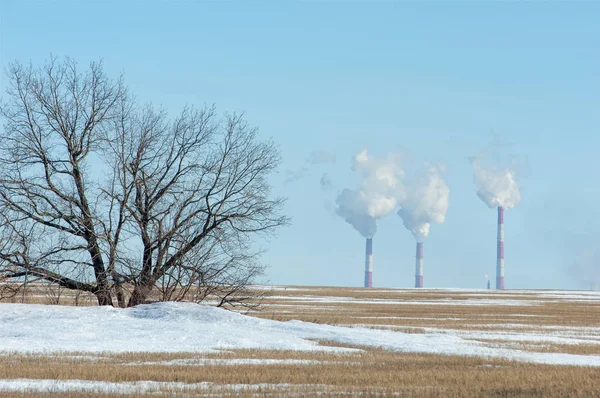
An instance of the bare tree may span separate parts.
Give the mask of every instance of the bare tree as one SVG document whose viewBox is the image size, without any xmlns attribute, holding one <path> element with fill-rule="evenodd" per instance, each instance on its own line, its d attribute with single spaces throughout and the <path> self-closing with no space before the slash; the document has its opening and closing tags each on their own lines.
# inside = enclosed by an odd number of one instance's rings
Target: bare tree
<svg viewBox="0 0 600 398">
<path fill-rule="evenodd" d="M 203 247 L 198 247 L 188 254 L 185 261 L 180 261 L 168 270 L 158 281 L 158 289 L 160 293 L 160 301 L 178 301 L 187 300 L 197 302 L 211 300 L 216 306 L 231 306 L 256 307 L 261 303 L 264 293 L 251 285 L 256 278 L 263 274 L 263 266 L 257 261 L 261 251 L 251 251 L 245 244 L 234 239 L 220 239 L 207 239 L 211 244 L 209 248 Z"/>
<path fill-rule="evenodd" d="M 157 284 L 163 287 L 163 299 L 183 299 L 192 286 L 212 292 L 225 301 L 242 285 L 246 286 L 263 269 L 255 263 L 259 252 L 252 252 L 249 238 L 256 234 L 269 234 L 289 221 L 279 214 L 283 202 L 283 198 L 270 198 L 270 187 L 266 178 L 279 164 L 279 153 L 272 142 L 258 140 L 258 131 L 247 124 L 241 116 L 230 115 L 218 121 L 213 108 L 197 109 L 187 108 L 171 122 L 164 113 L 146 107 L 141 112 L 132 130 L 124 130 L 112 140 L 114 175 L 120 176 L 120 196 L 113 197 L 126 212 L 125 217 L 135 226 L 142 254 L 138 267 L 131 270 L 129 279 L 134 287 L 129 300 L 129 306 L 145 302 Z"/>
<path fill-rule="evenodd" d="M 1 135 L 0 164 L 2 175 L 0 182 L 0 208 L 11 216 L 9 222 L 15 225 L 15 230 L 23 222 L 33 222 L 34 233 L 44 233 L 44 240 L 60 240 L 60 245 L 47 244 L 38 257 L 50 256 L 80 268 L 85 266 L 93 275 L 93 282 L 83 282 L 53 271 L 43 264 L 17 258 L 14 252 L 0 253 L 0 257 L 12 266 L 21 269 L 14 276 L 25 272 L 68 289 L 84 290 L 96 295 L 99 305 L 112 304 L 109 281 L 98 235 L 94 201 L 97 191 L 89 172 L 90 160 L 99 147 L 98 129 L 114 117 L 114 110 L 124 92 L 121 82 L 107 79 L 100 63 L 92 63 L 86 73 L 80 73 L 73 61 L 58 62 L 53 58 L 41 69 L 14 63 L 8 69 L 8 101 L 0 106 L 0 114 L 7 120 Z"/>
<path fill-rule="evenodd" d="M 216 116 L 214 108 L 187 108 L 171 121 L 164 111 L 157 111 L 150 106 L 138 107 L 127 95 L 121 80 L 106 78 L 100 63 L 92 63 L 85 73 L 80 73 L 72 60 L 60 62 L 53 58 L 41 69 L 14 63 L 8 70 L 7 101 L 0 105 L 0 115 L 5 119 L 4 130 L 0 135 L 0 213 L 4 222 L 0 230 L 0 278 L 18 283 L 28 277 L 68 289 L 95 294 L 99 305 L 106 305 L 133 306 L 147 301 L 156 293 L 162 300 L 213 299 L 217 305 L 242 302 L 248 297 L 246 287 L 264 270 L 259 261 L 260 250 L 253 247 L 252 237 L 270 235 L 289 220 L 280 214 L 284 199 L 271 197 L 268 177 L 280 163 L 279 152 L 272 142 L 259 139 L 258 130 L 250 126 L 238 115 Z"/>
</svg>

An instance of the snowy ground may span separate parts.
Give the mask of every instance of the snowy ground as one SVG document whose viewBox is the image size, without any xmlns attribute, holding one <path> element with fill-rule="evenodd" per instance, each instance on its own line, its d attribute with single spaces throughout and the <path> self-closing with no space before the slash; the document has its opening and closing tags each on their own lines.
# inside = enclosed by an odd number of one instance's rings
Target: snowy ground
<svg viewBox="0 0 600 398">
<path fill-rule="evenodd" d="M 310 352 L 336 353 L 358 351 L 350 348 L 335 347 L 335 343 L 381 348 L 398 352 L 459 355 L 537 363 L 600 367 L 600 346 L 600 315 L 599 292 L 533 291 L 499 291 L 452 289 L 358 289 L 264 286 L 259 288 L 272 291 L 263 312 L 251 312 L 255 317 L 206 306 L 182 303 L 164 303 L 129 308 L 52 306 L 36 304 L 0 304 L 0 361 L 9 361 L 13 354 L 41 354 L 53 361 L 75 361 L 81 366 L 93 369 L 104 364 L 120 367 L 173 366 L 174 371 L 192 368 L 193 373 L 212 367 L 244 366 L 256 369 L 260 373 L 291 366 L 323 372 L 333 368 L 352 367 L 363 373 L 368 368 L 359 358 L 371 350 L 361 351 L 348 356 L 316 354 Z M 152 382 L 143 370 L 137 381 L 81 380 L 70 374 L 63 380 L 50 380 L 47 375 L 37 378 L 35 373 L 14 375 L 12 379 L 0 379 L 0 393 L 58 393 L 140 394 L 215 395 L 268 391 L 275 395 L 305 391 L 339 391 L 340 386 L 323 384 L 305 385 L 303 380 L 290 385 L 286 378 L 271 384 L 258 379 L 255 384 L 238 384 L 238 379 L 218 384 L 210 378 L 199 378 L 184 384 L 178 377 Z M 236 349 L 282 350 L 303 351 L 302 356 L 278 353 L 258 357 L 230 352 Z M 108 354 L 125 352 L 154 353 L 172 353 L 167 357 L 153 356 L 125 357 L 117 362 Z M 259 316 L 322 322 L 318 324 L 295 320 L 284 322 L 261 318 Z M 322 340 L 333 342 L 332 346 L 318 344 Z M 180 352 L 199 354 L 173 354 Z"/>
<path fill-rule="evenodd" d="M 498 347 L 471 339 L 498 339 L 521 341 L 545 341 L 566 344 L 600 344 L 600 328 L 588 328 L 577 331 L 554 329 L 548 331 L 524 332 L 505 331 L 502 327 L 488 332 L 430 328 L 426 333 L 419 334 L 362 327 L 346 327 L 295 321 L 282 322 L 251 317 L 220 309 L 185 303 L 159 303 L 128 309 L 119 309 L 108 307 L 74 307 L 27 304 L 0 304 L 0 352 L 39 353 L 74 352 L 89 353 L 112 352 L 204 352 L 245 348 L 283 350 L 324 351 L 346 350 L 338 347 L 321 346 L 314 340 L 327 340 L 346 344 L 381 347 L 393 351 L 479 356 L 493 358 L 506 358 L 528 362 L 552 364 L 600 366 L 600 356 L 525 351 L 514 348 Z"/>
<path fill-rule="evenodd" d="M 121 395 L 138 394 L 154 394 L 167 392 L 171 393 L 190 392 L 198 390 L 225 391 L 254 391 L 267 389 L 284 391 L 290 389 L 291 385 L 287 384 L 247 384 L 219 385 L 207 382 L 198 383 L 165 382 L 147 381 L 125 382 L 113 382 L 82 380 L 59 380 L 37 379 L 20 379 L 0 380 L 0 391 L 21 393 L 30 392 L 58 393 L 81 392 L 104 394 L 117 394 Z M 301 387 L 296 384 L 296 388 Z"/>
</svg>

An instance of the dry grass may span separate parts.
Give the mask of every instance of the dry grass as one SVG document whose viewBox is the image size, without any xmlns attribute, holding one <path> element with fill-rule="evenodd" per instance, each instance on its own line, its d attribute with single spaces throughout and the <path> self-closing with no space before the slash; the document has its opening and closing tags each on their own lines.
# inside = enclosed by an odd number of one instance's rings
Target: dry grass
<svg viewBox="0 0 600 398">
<path fill-rule="evenodd" d="M 390 352 L 366 347 L 349 347 L 357 350 L 344 353 L 241 350 L 207 354 L 174 353 L 162 354 L 100 354 L 91 359 L 72 352 L 50 356 L 28 355 L 0 356 L 0 379 L 28 378 L 66 380 L 74 379 L 123 382 L 147 380 L 192 383 L 214 383 L 213 387 L 187 391 L 177 396 L 217 395 L 222 396 L 314 396 L 317 392 L 329 396 L 345 396 L 357 394 L 368 396 L 386 396 L 394 394 L 415 397 L 600 397 L 600 368 L 540 365 L 493 359 Z M 284 321 L 295 319 L 312 322 L 347 325 L 361 324 L 372 328 L 390 328 L 407 333 L 429 333 L 438 329 L 453 329 L 461 331 L 502 332 L 570 333 L 574 337 L 586 342 L 582 344 L 561 344 L 504 340 L 495 338 L 475 340 L 491 346 L 516 348 L 527 351 L 566 353 L 582 355 L 600 355 L 600 330 L 596 329 L 600 323 L 600 300 L 564 300 L 523 292 L 469 292 L 434 290 L 401 290 L 313 287 L 290 287 L 290 289 L 274 291 L 261 311 L 250 312 L 253 316 Z M 309 364 L 285 363 L 266 365 L 247 364 L 201 363 L 211 359 L 269 359 L 314 361 Z M 232 390 L 228 384 L 263 384 L 290 384 L 286 387 L 263 386 L 258 390 Z M 42 294 L 33 294 L 24 298 L 26 302 L 44 302 Z M 1 397 L 48 396 L 41 394 L 16 394 L 3 393 Z M 90 397 L 99 395 L 84 393 L 54 395 L 69 397 Z M 60 303 L 73 305 L 73 297 L 63 293 Z M 493 305 L 495 299 L 514 300 L 506 305 Z M 193 362 L 168 365 L 164 361 L 185 360 Z M 486 305 L 463 305 L 486 299 Z M 320 341 L 322 345 L 343 346 L 336 343 Z M 164 396 L 172 396 L 173 392 L 163 391 Z M 333 302 L 317 301 L 324 297 Z"/>
<path fill-rule="evenodd" d="M 208 382 L 220 385 L 265 383 L 272 384 L 289 384 L 298 386 L 284 389 L 265 388 L 258 394 L 293 395 L 300 393 L 312 394 L 316 392 L 353 394 L 361 392 L 389 394 L 393 392 L 415 397 L 443 396 L 454 397 L 483 396 L 516 397 L 549 397 L 554 396 L 585 397 L 598 396 L 600 371 L 595 368 L 588 368 L 536 365 L 480 358 L 394 353 L 375 349 L 349 354 L 302 353 L 287 351 L 256 351 L 246 350 L 216 356 L 243 358 L 287 358 L 339 362 L 340 364 L 283 365 L 215 365 L 193 366 L 134 365 L 141 362 L 158 362 L 163 360 L 201 358 L 189 354 L 182 356 L 175 354 L 103 355 L 114 360 L 107 361 L 104 357 L 100 362 L 64 357 L 48 358 L 36 356 L 14 356 L 0 365 L 0 378 L 9 379 L 22 377 L 63 380 L 75 379 L 123 382 L 142 380 L 194 383 Z M 242 395 L 241 392 L 216 388 L 212 390 L 186 391 L 190 395 L 212 393 Z M 246 395 L 254 395 L 257 391 L 246 391 Z"/>
<path fill-rule="evenodd" d="M 5 289 L 0 289 L 0 302 L 5 303 L 45 304 L 75 306 L 92 306 L 97 305 L 97 299 L 93 294 L 84 292 L 76 292 L 50 284 L 37 282 L 28 284 L 26 288 L 20 290 L 13 294 L 12 292 L 16 286 L 9 283 L 4 283 L 0 282 L 0 287 L 4 287 Z M 6 289 L 8 287 L 12 287 L 12 289 Z"/>
<path fill-rule="evenodd" d="M 377 289 L 317 288 L 290 287 L 299 290 L 287 290 L 274 292 L 275 296 L 265 299 L 263 310 L 252 315 L 283 321 L 293 319 L 332 324 L 350 324 L 395 325 L 409 327 L 433 327 L 459 329 L 480 329 L 491 328 L 498 329 L 497 325 L 520 324 L 522 328 L 535 328 L 542 326 L 594 327 L 600 324 L 600 300 L 576 301 L 566 301 L 556 298 L 544 298 L 530 293 L 509 291 L 491 294 L 434 290 L 426 291 L 411 289 L 377 292 Z M 515 305 L 464 305 L 481 300 L 493 301 L 495 298 L 505 300 L 515 300 Z M 347 299 L 339 302 L 307 301 L 320 297 Z M 395 304 L 385 304 L 380 301 L 387 301 Z"/>
<path fill-rule="evenodd" d="M 587 344 L 583 343 L 575 344 L 561 344 L 545 342 L 537 342 L 513 340 L 510 341 L 498 339 L 466 339 L 468 340 L 477 341 L 493 347 L 506 348 L 517 348 L 517 349 L 531 352 L 554 353 L 563 353 L 577 355 L 600 355 L 600 344 Z"/>
</svg>

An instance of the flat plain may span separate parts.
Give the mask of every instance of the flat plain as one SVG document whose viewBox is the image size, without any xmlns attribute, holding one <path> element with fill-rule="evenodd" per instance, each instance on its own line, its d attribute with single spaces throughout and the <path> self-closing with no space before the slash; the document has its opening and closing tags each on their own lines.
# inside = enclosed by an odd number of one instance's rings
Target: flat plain
<svg viewBox="0 0 600 398">
<path fill-rule="evenodd" d="M 157 352 L 150 347 L 160 342 L 148 341 L 148 352 L 139 347 L 131 352 L 101 348 L 89 350 L 84 341 L 77 350 L 57 350 L 55 345 L 33 350 L 18 346 L 20 332 L 7 329 L 11 318 L 0 324 L 0 332 L 6 345 L 0 342 L 0 393 L 3 397 L 64 396 L 68 397 L 153 396 L 340 396 L 481 397 L 600 397 L 600 293 L 584 291 L 511 291 L 444 289 L 376 289 L 289 286 L 261 286 L 268 294 L 258 310 L 235 310 L 247 315 L 224 322 L 223 336 L 236 327 L 239 318 L 249 337 L 239 337 L 239 348 L 231 340 L 216 349 L 178 350 Z M 9 300 L 16 303 L 93 304 L 92 300 L 62 292 L 56 297 L 40 290 Z M 264 342 L 250 341 L 255 323 L 264 333 Z M 0 304 L 0 309 L 20 310 L 15 304 Z M 129 331 L 115 330 L 115 339 L 120 338 Z M 307 340 L 312 346 L 306 348 L 296 340 Z M 282 334 L 270 333 L 275 328 L 281 328 Z M 93 343 L 94 333 L 85 336 Z"/>
</svg>

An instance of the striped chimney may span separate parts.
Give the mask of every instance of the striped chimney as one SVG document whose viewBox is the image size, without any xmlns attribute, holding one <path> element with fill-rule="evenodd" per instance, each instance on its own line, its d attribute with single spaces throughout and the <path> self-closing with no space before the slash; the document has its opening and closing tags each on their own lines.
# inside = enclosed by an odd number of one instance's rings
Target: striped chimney
<svg viewBox="0 0 600 398">
<path fill-rule="evenodd" d="M 496 285 L 496 289 L 504 290 L 504 207 L 498 207 L 498 219 L 497 242 L 497 252 Z"/>
<path fill-rule="evenodd" d="M 415 282 L 415 288 L 423 288 L 423 242 L 417 242 L 416 247 L 416 259 Z"/>
<path fill-rule="evenodd" d="M 372 238 L 367 238 L 366 241 L 365 264 L 365 272 L 364 287 L 372 287 L 372 280 L 373 258 L 372 249 L 373 247 L 372 242 Z"/>
</svg>

